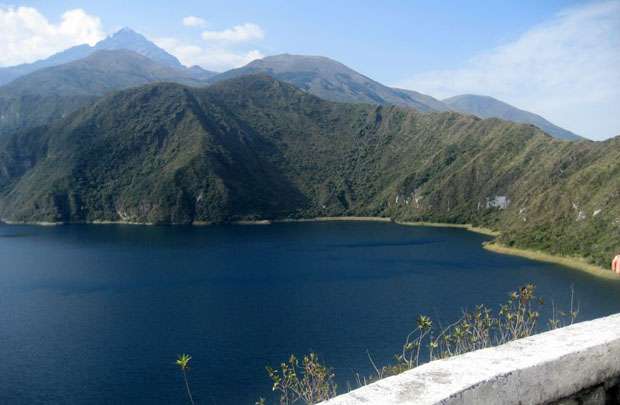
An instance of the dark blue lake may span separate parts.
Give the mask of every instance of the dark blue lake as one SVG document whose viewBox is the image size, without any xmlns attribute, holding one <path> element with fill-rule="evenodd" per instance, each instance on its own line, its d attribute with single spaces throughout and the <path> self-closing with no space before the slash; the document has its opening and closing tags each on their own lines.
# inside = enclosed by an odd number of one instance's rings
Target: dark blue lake
<svg viewBox="0 0 620 405">
<path fill-rule="evenodd" d="M 316 351 L 325 362 L 334 367 L 340 383 L 354 380 L 353 373 L 371 374 L 366 351 L 370 351 L 378 362 L 387 363 L 398 350 L 420 312 L 446 323 L 459 317 L 460 309 L 482 303 L 496 307 L 518 286 L 532 281 L 546 300 L 567 307 L 572 284 L 584 320 L 620 311 L 620 284 L 558 266 L 487 252 L 480 247 L 486 237 L 458 229 L 406 227 L 387 223 L 354 222 L 290 223 L 265 226 L 160 227 L 114 225 L 42 227 L 0 225 L 0 403 L 186 404 L 182 378 L 174 363 L 177 354 L 187 352 L 193 356 L 190 380 L 198 404 L 252 404 L 260 396 L 270 396 L 271 386 L 263 368 L 268 364 L 276 365 L 293 353 Z"/>
</svg>

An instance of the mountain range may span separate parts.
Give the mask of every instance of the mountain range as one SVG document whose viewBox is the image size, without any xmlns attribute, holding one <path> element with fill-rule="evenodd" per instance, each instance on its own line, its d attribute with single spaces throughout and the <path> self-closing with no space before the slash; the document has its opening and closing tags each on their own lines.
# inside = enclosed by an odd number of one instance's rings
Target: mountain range
<svg viewBox="0 0 620 405">
<path fill-rule="evenodd" d="M 66 94 L 69 87 L 77 88 L 89 83 L 91 74 L 94 81 L 109 81 L 95 87 L 109 91 L 119 90 L 153 81 L 168 81 L 196 85 L 206 84 L 254 73 L 265 73 L 275 78 L 292 84 L 305 91 L 328 100 L 344 102 L 357 102 L 386 105 L 390 104 L 414 108 L 423 112 L 452 110 L 476 115 L 483 118 L 498 117 L 516 122 L 533 124 L 559 139 L 578 140 L 582 138 L 547 121 L 538 115 L 524 111 L 489 97 L 465 95 L 440 101 L 432 97 L 415 91 L 388 87 L 361 74 L 340 63 L 325 57 L 286 54 L 273 56 L 254 61 L 243 67 L 218 74 L 203 69 L 197 66 L 186 68 L 174 57 L 129 28 L 125 28 L 92 46 L 82 45 L 71 48 L 43 60 L 14 67 L 0 68 L 0 84 L 12 82 L 21 77 L 17 85 L 0 87 L 0 134 L 40 125 L 58 117 L 62 117 L 100 96 L 102 91 L 88 92 L 86 88 L 77 95 Z M 117 68 L 124 63 L 122 53 L 117 55 L 118 61 L 111 61 L 112 56 L 108 56 L 109 69 L 97 58 L 88 57 L 103 50 L 119 50 L 132 51 L 151 60 L 150 66 L 141 66 L 134 60 L 131 64 L 137 68 L 133 76 L 126 66 L 119 72 Z M 56 86 L 61 94 L 42 95 L 43 91 L 31 92 L 36 86 L 27 83 L 40 83 L 43 76 L 46 80 L 45 91 Z M 163 68 L 174 69 L 176 73 L 168 72 L 160 77 L 155 74 L 148 74 L 143 78 L 139 77 L 143 71 L 153 72 L 153 64 L 159 64 Z M 39 71 L 84 60 L 75 76 L 72 70 L 76 65 L 69 66 L 65 69 L 52 70 L 43 75 Z M 97 62 L 93 72 L 89 72 L 89 62 Z M 194 83 L 187 83 L 188 77 Z M 124 77 L 116 78 L 117 73 Z M 129 80 L 132 75 L 136 80 Z"/>
<path fill-rule="evenodd" d="M 340 63 L 326 57 L 283 54 L 256 60 L 243 67 L 235 69 L 213 76 L 209 81 L 213 83 L 219 81 L 250 74 L 262 73 L 292 84 L 301 89 L 324 99 L 341 102 L 359 102 L 384 105 L 396 105 L 414 108 L 421 112 L 442 111 L 455 111 L 475 115 L 482 118 L 500 118 L 515 122 L 535 125 L 555 137 L 568 140 L 579 140 L 584 138 L 556 126 L 538 115 L 517 108 L 501 101 L 485 96 L 463 95 L 442 100 L 414 91 L 389 87 L 381 84 L 355 71 Z"/>
<path fill-rule="evenodd" d="M 104 221 L 167 224 L 212 223 L 254 219 L 275 219 L 350 215 L 391 217 L 397 220 L 472 223 L 501 231 L 500 241 L 508 245 L 583 257 L 607 267 L 620 237 L 620 136 L 603 142 L 591 142 L 559 128 L 540 117 L 488 97 L 468 95 L 441 100 L 410 90 L 389 88 L 327 57 L 276 55 L 221 74 L 184 66 L 138 34 L 124 30 L 103 41 L 109 49 L 76 47 L 30 66 L 41 66 L 0 87 L 0 219 L 7 222 L 99 222 Z"/>
</svg>

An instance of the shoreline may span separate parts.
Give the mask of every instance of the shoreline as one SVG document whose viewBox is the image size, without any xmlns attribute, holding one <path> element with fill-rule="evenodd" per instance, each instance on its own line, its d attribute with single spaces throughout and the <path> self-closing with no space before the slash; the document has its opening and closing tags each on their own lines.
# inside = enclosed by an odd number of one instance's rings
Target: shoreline
<svg viewBox="0 0 620 405">
<path fill-rule="evenodd" d="M 18 221 L 0 220 L 0 226 L 1 224 L 10 225 L 25 225 L 42 226 L 47 227 L 52 226 L 56 226 L 65 225 L 65 223 L 63 222 L 42 221 L 24 222 Z"/>
<path fill-rule="evenodd" d="M 500 232 L 484 227 L 477 227 L 470 224 L 459 224 L 422 221 L 418 222 L 400 221 L 387 217 L 359 216 L 328 216 L 326 217 L 273 219 L 231 221 L 227 224 L 244 226 L 269 225 L 280 223 L 329 222 L 375 222 L 392 223 L 405 226 L 449 228 L 456 228 L 492 237 L 500 236 Z M 616 281 L 620 281 L 620 276 L 602 267 L 587 262 L 584 258 L 560 256 L 540 251 L 509 247 L 494 241 L 482 242 L 481 248 L 496 253 L 521 257 L 536 261 L 560 265 L 575 270 L 582 271 L 594 276 Z M 98 220 L 87 222 L 73 223 L 41 221 L 37 222 L 20 222 L 1 220 L 0 224 L 15 225 L 54 226 L 77 224 L 110 225 L 130 225 L 157 226 L 157 224 L 126 221 L 116 221 Z M 190 224 L 182 224 L 193 226 L 207 226 L 216 224 L 209 221 L 195 221 Z M 182 225 L 180 224 L 161 224 L 165 225 Z"/>
<path fill-rule="evenodd" d="M 484 227 L 477 227 L 470 224 L 460 224 L 433 222 L 427 222 L 423 221 L 417 222 L 401 221 L 386 217 L 347 216 L 343 216 L 339 217 L 321 217 L 309 218 L 272 220 L 271 223 L 311 222 L 330 222 L 345 221 L 378 222 L 388 222 L 404 226 L 432 227 L 449 228 L 455 228 L 462 229 L 476 233 L 495 237 L 500 235 L 500 232 Z"/>
<path fill-rule="evenodd" d="M 493 229 L 482 227 L 477 227 L 470 224 L 457 224 L 447 223 L 425 222 L 424 221 L 418 222 L 394 221 L 394 223 L 401 225 L 409 226 L 430 227 L 456 228 L 465 230 L 476 233 L 483 234 L 483 235 L 496 237 L 500 235 L 500 232 L 492 230 Z"/>
<path fill-rule="evenodd" d="M 234 221 L 229 224 L 236 225 L 270 225 L 274 222 L 271 220 L 241 220 L 237 221 Z M 196 223 L 192 223 L 193 226 Z"/>
<path fill-rule="evenodd" d="M 329 216 L 325 217 L 301 218 L 276 219 L 271 221 L 273 223 L 284 223 L 307 222 L 336 222 L 340 221 L 345 222 L 349 221 L 352 222 L 393 222 L 391 218 L 386 217 L 358 216 Z"/>
<path fill-rule="evenodd" d="M 253 220 L 237 220 L 223 223 L 221 224 L 240 225 L 269 225 L 279 223 L 327 222 L 377 222 L 392 223 L 404 226 L 436 227 L 449 228 L 457 228 L 489 236 L 499 236 L 500 233 L 491 229 L 482 227 L 476 227 L 470 224 L 460 224 L 433 222 L 426 222 L 422 221 L 418 222 L 400 221 L 388 217 L 366 216 L 328 216 L 324 217 L 300 218 L 267 219 Z M 196 221 L 186 224 L 159 224 L 147 222 L 141 222 L 118 220 L 98 220 L 79 222 L 23 221 L 0 220 L 0 224 L 17 225 L 50 226 L 73 225 L 110 225 L 167 226 L 206 226 L 220 224 L 209 221 Z"/>
<path fill-rule="evenodd" d="M 151 223 L 146 223 L 148 222 L 143 223 L 128 221 L 120 221 L 98 220 L 93 220 L 95 221 L 88 222 L 84 222 L 83 224 L 104 225 L 118 224 L 129 225 L 137 225 L 152 226 L 156 224 Z M 73 224 L 71 223 L 67 223 L 68 225 Z M 60 223 L 63 224 L 65 223 Z"/>
<path fill-rule="evenodd" d="M 536 261 L 560 265 L 569 268 L 587 273 L 594 276 L 616 281 L 620 283 L 620 277 L 611 271 L 602 267 L 587 262 L 584 258 L 578 257 L 572 257 L 556 255 L 540 251 L 509 247 L 496 242 L 486 242 L 481 245 L 483 249 L 496 253 L 521 257 Z"/>
</svg>

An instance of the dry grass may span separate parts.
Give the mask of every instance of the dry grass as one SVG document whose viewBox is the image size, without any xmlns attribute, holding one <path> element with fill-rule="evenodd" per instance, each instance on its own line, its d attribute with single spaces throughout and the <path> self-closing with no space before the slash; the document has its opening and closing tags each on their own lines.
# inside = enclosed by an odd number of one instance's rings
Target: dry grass
<svg viewBox="0 0 620 405">
<path fill-rule="evenodd" d="M 577 257 L 570 257 L 554 255 L 538 251 L 515 248 L 505 246 L 496 242 L 488 242 L 483 244 L 483 248 L 496 253 L 512 255 L 523 257 L 534 260 L 539 261 L 556 264 L 582 271 L 595 276 L 611 280 L 620 282 L 620 276 L 602 267 L 589 263 L 585 259 Z"/>
</svg>

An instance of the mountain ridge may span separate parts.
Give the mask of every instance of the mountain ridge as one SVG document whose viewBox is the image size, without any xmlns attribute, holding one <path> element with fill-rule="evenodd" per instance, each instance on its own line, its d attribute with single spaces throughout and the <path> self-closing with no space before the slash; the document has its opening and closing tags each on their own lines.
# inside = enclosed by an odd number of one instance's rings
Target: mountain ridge
<svg viewBox="0 0 620 405">
<path fill-rule="evenodd" d="M 253 61 L 242 67 L 224 72 L 210 78 L 210 83 L 250 74 L 265 73 L 275 78 L 292 84 L 305 91 L 330 101 L 367 103 L 385 105 L 389 104 L 408 107 L 424 112 L 451 110 L 476 115 L 482 118 L 500 118 L 519 123 L 529 123 L 537 126 L 557 138 L 569 140 L 579 140 L 583 138 L 553 124 L 538 115 L 519 109 L 499 100 L 491 99 L 495 102 L 482 108 L 480 101 L 474 105 L 479 109 L 459 101 L 473 96 L 466 95 L 456 96 L 442 101 L 416 91 L 385 86 L 339 62 L 323 56 L 280 54 Z"/>
<path fill-rule="evenodd" d="M 100 41 L 93 46 L 85 44 L 75 46 L 54 54 L 47 58 L 30 63 L 22 64 L 16 66 L 0 68 L 0 86 L 6 84 L 19 77 L 32 73 L 41 69 L 60 65 L 78 60 L 86 57 L 97 51 L 104 50 L 130 50 L 147 57 L 157 62 L 173 68 L 183 68 L 183 66 L 176 57 L 168 53 L 140 34 L 127 27 L 125 27 Z M 214 76 L 215 72 L 204 71 L 210 76 Z"/>
<path fill-rule="evenodd" d="M 452 109 L 459 112 L 473 114 L 482 118 L 489 118 L 493 117 L 500 118 L 519 123 L 527 123 L 535 125 L 551 135 L 561 139 L 571 140 L 572 141 L 583 140 L 584 138 L 569 131 L 555 125 L 539 115 L 513 106 L 507 103 L 489 96 L 469 94 L 464 94 L 444 99 L 442 102 Z"/>
<path fill-rule="evenodd" d="M 426 100 L 432 97 L 419 93 L 393 89 L 357 72 L 341 63 L 324 56 L 304 55 L 280 54 L 253 61 L 243 67 L 227 71 L 214 76 L 209 81 L 213 83 L 245 75 L 263 73 L 268 74 L 277 79 L 290 83 L 303 90 L 327 100 L 341 102 L 362 102 L 374 104 L 389 104 L 412 107 L 424 112 L 435 110 L 427 104 Z M 437 103 L 441 103 L 437 100 L 433 99 Z"/>
<path fill-rule="evenodd" d="M 331 101 L 369 103 L 383 105 L 389 104 L 410 107 L 425 112 L 455 110 L 461 112 L 474 114 L 484 118 L 497 117 L 517 122 L 534 124 L 552 135 L 562 139 L 578 140 L 582 138 L 551 123 L 538 115 L 522 110 L 495 99 L 469 95 L 456 96 L 442 101 L 416 91 L 388 87 L 361 74 L 339 62 L 323 56 L 280 54 L 253 61 L 245 66 L 218 74 L 203 69 L 197 66 L 187 68 L 197 80 L 214 82 L 247 74 L 266 73 L 279 80 L 285 81 L 295 85 L 303 90 Z M 61 65 L 85 58 L 95 52 L 102 50 L 131 50 L 165 66 L 178 69 L 184 68 L 176 58 L 131 29 L 126 27 L 107 37 L 94 46 L 80 45 L 55 54 L 48 58 L 34 63 L 5 68 L 0 68 L 0 84 L 13 81 L 22 76 L 34 73 L 42 69 Z M 483 103 L 471 101 L 472 96 L 481 100 L 491 99 L 493 103 L 486 102 L 486 108 L 480 108 Z M 77 101 L 69 104 L 81 105 Z M 4 125 L 0 122 L 0 133 Z M 0 119 L 7 120 L 6 115 Z"/>
<path fill-rule="evenodd" d="M 204 71 L 183 67 L 179 68 L 161 64 L 131 50 L 118 50 L 98 50 L 84 58 L 60 65 L 41 69 L 18 78 L 0 88 L 0 136 L 10 132 L 46 124 L 55 119 L 60 118 L 110 92 L 157 81 L 171 81 L 195 86 L 206 85 Z"/>
</svg>

